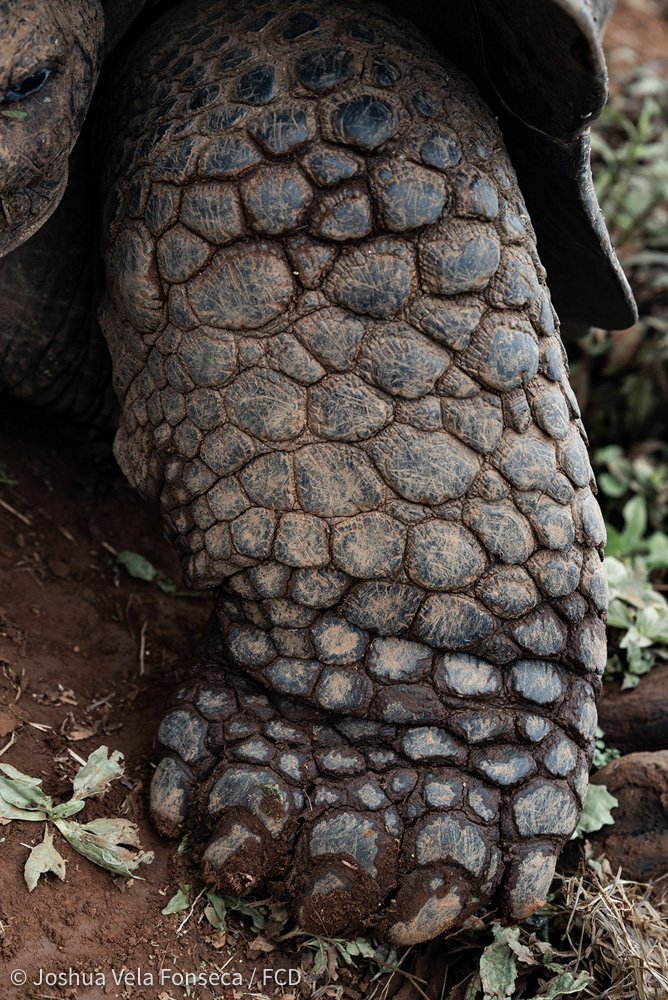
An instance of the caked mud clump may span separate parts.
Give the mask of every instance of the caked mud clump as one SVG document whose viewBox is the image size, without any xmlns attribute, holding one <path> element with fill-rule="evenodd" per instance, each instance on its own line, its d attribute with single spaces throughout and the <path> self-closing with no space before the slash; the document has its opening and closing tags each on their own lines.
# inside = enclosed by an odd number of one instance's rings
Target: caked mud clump
<svg viewBox="0 0 668 1000">
<path fill-rule="evenodd" d="M 152 808 L 159 830 L 175 836 L 190 828 L 209 881 L 238 896 L 269 891 L 289 898 L 303 927 L 330 935 L 368 924 L 399 945 L 427 939 L 493 904 L 514 920 L 531 913 L 545 897 L 559 849 L 576 824 L 585 791 L 605 649 L 604 527 L 594 496 L 585 441 L 532 229 L 495 121 L 468 81 L 407 24 L 372 6 L 362 14 L 347 4 L 226 4 L 205 0 L 180 6 L 148 32 L 115 70 L 101 114 L 106 290 L 101 316 L 122 411 L 115 451 L 125 474 L 146 498 L 158 504 L 178 548 L 188 584 L 214 590 L 220 639 L 160 727 L 166 753 L 152 784 Z"/>
</svg>

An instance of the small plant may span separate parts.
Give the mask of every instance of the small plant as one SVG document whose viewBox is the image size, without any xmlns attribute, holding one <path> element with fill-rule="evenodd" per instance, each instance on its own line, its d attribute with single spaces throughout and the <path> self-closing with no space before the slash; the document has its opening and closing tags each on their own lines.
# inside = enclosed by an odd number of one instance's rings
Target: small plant
<svg viewBox="0 0 668 1000">
<path fill-rule="evenodd" d="M 594 453 L 593 460 L 597 473 L 597 482 L 602 495 L 601 500 L 609 520 L 619 520 L 623 515 L 624 504 L 637 495 L 645 502 L 642 512 L 648 526 L 655 530 L 663 530 L 668 523 L 668 449 L 662 444 L 647 442 L 640 453 L 628 455 L 618 444 L 599 449 Z M 618 554 L 610 550 L 611 555 Z"/>
<path fill-rule="evenodd" d="M 668 88 L 661 77 L 640 73 L 624 85 L 622 96 L 611 99 L 592 135 L 592 148 L 600 162 L 595 173 L 597 193 L 614 242 L 621 247 L 631 244 L 645 244 L 654 236 L 666 231 L 665 191 L 668 186 L 668 130 L 666 126 L 665 111 L 668 104 Z"/>
<path fill-rule="evenodd" d="M 317 978 L 327 971 L 332 977 L 342 960 L 347 965 L 356 965 L 356 959 L 360 958 L 370 960 L 375 960 L 377 950 L 368 938 L 360 937 L 352 940 L 309 935 L 297 930 L 296 935 L 305 938 L 298 943 L 299 947 L 313 952 L 315 956 L 312 973 Z"/>
<path fill-rule="evenodd" d="M 614 748 L 608 748 L 605 742 L 603 730 L 598 726 L 596 730 L 595 747 L 592 763 L 593 768 L 596 770 L 600 769 L 607 765 L 610 761 L 620 758 L 621 754 L 619 750 Z"/>
<path fill-rule="evenodd" d="M 92 753 L 73 779 L 73 795 L 65 802 L 54 805 L 52 799 L 41 788 L 42 780 L 24 774 L 8 764 L 0 764 L 0 825 L 15 821 L 45 822 L 44 839 L 31 850 L 25 866 L 24 877 L 30 892 L 36 887 L 41 876 L 49 871 L 64 881 L 66 863 L 53 844 L 53 834 L 48 824 L 52 823 L 73 849 L 99 866 L 118 876 L 138 878 L 134 873 L 139 865 L 153 862 L 154 853 L 141 850 L 136 825 L 122 818 L 101 818 L 82 824 L 70 819 L 85 808 L 85 799 L 103 796 L 111 783 L 123 775 L 122 753 L 115 751 L 110 755 L 107 747 L 103 746 Z"/>
<path fill-rule="evenodd" d="M 640 320 L 628 331 L 595 329 L 569 348 L 576 384 L 585 412 L 585 422 L 594 443 L 628 446 L 638 443 L 654 445 L 668 438 L 668 318 L 665 311 L 668 300 L 668 202 L 665 195 L 668 185 L 668 86 L 665 74 L 651 64 L 618 81 L 605 111 L 594 127 L 592 141 L 594 178 L 601 206 L 639 307 Z"/>
<path fill-rule="evenodd" d="M 493 939 L 484 949 L 479 960 L 478 969 L 465 992 L 463 1000 L 511 1000 L 517 995 L 516 990 L 521 969 L 532 973 L 539 972 L 543 981 L 540 993 L 529 1000 L 556 1000 L 560 997 L 581 993 L 591 982 L 590 977 L 584 972 L 574 975 L 555 960 L 553 949 L 547 942 L 541 941 L 518 926 L 502 927 L 495 923 L 492 929 Z"/>
<path fill-rule="evenodd" d="M 662 593 L 668 566 L 668 535 L 665 530 L 668 508 L 668 467 L 639 458 L 631 459 L 617 445 L 598 451 L 596 458 L 603 467 L 598 476 L 604 510 L 608 513 L 611 507 L 621 527 L 606 523 L 608 536 L 605 565 L 610 594 L 608 618 L 611 651 L 606 670 L 607 679 L 621 679 L 623 689 L 631 688 L 660 661 L 668 659 L 668 602 Z M 615 502 L 630 495 L 618 514 L 614 509 Z"/>
<path fill-rule="evenodd" d="M 186 884 L 175 892 L 161 912 L 165 915 L 178 913 L 191 909 L 198 900 L 203 897 L 203 916 L 214 929 L 223 932 L 227 932 L 227 917 L 229 912 L 235 912 L 250 919 L 254 932 L 261 932 L 270 920 L 275 924 L 282 925 L 288 920 L 288 914 L 284 907 L 272 903 L 250 901 L 234 896 L 223 896 L 210 890 L 204 889 L 191 901 L 191 886 Z"/>
<path fill-rule="evenodd" d="M 642 676 L 651 670 L 658 662 L 668 660 L 668 603 L 662 594 L 654 588 L 649 579 L 650 568 L 652 564 L 652 552 L 651 547 L 646 557 L 637 556 L 631 560 L 622 560 L 612 557 L 606 559 L 605 564 L 611 597 L 608 615 L 608 625 L 617 631 L 612 654 L 607 663 L 606 674 L 608 679 L 621 679 L 623 689 L 635 687 Z"/>
<path fill-rule="evenodd" d="M 619 530 L 608 524 L 607 528 L 608 538 L 606 548 L 606 556 L 621 559 L 627 559 L 639 554 L 644 555 L 643 566 L 646 571 L 668 569 L 668 535 L 661 531 L 655 531 L 648 535 L 648 509 L 647 500 L 642 496 L 636 495 L 625 504 L 622 510 L 623 528 Z"/>
<path fill-rule="evenodd" d="M 191 901 L 191 885 L 183 885 L 171 898 L 162 911 L 163 915 L 176 914 L 193 909 L 198 900 L 203 897 L 203 916 L 213 929 L 224 934 L 229 930 L 227 920 L 229 913 L 236 913 L 251 920 L 252 930 L 257 933 L 264 931 L 270 921 L 274 932 L 288 921 L 288 913 L 284 906 L 263 902 L 254 902 L 233 896 L 224 896 L 209 890 L 203 890 Z M 273 939 L 277 942 L 295 941 L 297 948 L 314 953 L 314 960 L 311 972 L 316 979 L 327 973 L 334 979 L 339 964 L 354 965 L 357 959 L 369 960 L 386 970 L 393 967 L 397 957 L 396 950 L 392 948 L 389 956 L 380 950 L 366 937 L 358 937 L 354 939 L 332 938 L 308 933 L 297 927 Z"/>
</svg>

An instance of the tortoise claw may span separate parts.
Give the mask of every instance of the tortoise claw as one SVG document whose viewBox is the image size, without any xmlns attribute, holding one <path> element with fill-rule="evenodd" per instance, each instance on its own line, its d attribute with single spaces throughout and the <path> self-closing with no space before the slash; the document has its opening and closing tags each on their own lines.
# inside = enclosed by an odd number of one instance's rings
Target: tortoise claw
<svg viewBox="0 0 668 1000">
<path fill-rule="evenodd" d="M 150 808 L 152 820 L 159 833 L 168 838 L 180 838 L 185 831 L 187 819 L 194 800 L 195 781 L 191 771 L 184 762 L 173 757 L 164 757 L 158 765 L 151 781 L 150 794 Z"/>
</svg>

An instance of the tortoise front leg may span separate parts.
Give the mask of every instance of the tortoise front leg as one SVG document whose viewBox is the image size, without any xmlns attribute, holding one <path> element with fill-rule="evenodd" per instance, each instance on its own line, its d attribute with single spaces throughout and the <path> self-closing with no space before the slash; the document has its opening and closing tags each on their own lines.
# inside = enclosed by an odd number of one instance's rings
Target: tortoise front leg
<svg viewBox="0 0 668 1000">
<path fill-rule="evenodd" d="M 493 903 L 514 920 L 530 914 L 545 897 L 560 847 L 573 830 L 584 797 L 596 720 L 595 701 L 605 660 L 603 530 L 575 401 L 530 224 L 494 120 L 460 72 L 441 63 L 413 30 L 371 7 L 363 18 L 324 0 L 306 13 L 292 4 L 267 21 L 212 2 L 174 15 L 141 43 L 141 57 L 113 98 L 137 114 L 110 142 L 124 151 L 107 202 L 108 291 L 103 316 L 123 415 L 115 449 L 128 478 L 159 507 L 182 555 L 187 582 L 214 590 L 221 648 L 205 656 L 159 730 L 166 753 L 153 778 L 152 809 L 157 827 L 170 836 L 190 829 L 208 881 L 235 895 L 269 892 L 289 898 L 303 927 L 332 935 L 367 924 L 401 945 L 428 939 Z"/>
</svg>

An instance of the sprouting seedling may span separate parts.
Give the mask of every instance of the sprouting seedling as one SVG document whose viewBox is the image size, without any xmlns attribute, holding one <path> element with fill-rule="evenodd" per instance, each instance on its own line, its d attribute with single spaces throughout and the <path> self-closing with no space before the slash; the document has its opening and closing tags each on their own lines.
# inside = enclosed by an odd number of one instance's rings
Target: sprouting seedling
<svg viewBox="0 0 668 1000">
<path fill-rule="evenodd" d="M 73 781 L 73 794 L 67 801 L 54 805 L 52 799 L 41 788 L 42 780 L 24 774 L 9 764 L 0 764 L 0 826 L 18 820 L 46 823 L 43 841 L 32 849 L 25 866 L 24 877 L 31 892 L 35 888 L 41 875 L 51 871 L 61 879 L 65 878 L 65 862 L 53 844 L 53 834 L 48 824 L 53 824 L 73 849 L 99 866 L 118 876 L 140 878 L 134 874 L 139 865 L 153 862 L 154 852 L 141 850 L 137 826 L 124 818 L 100 818 L 83 824 L 69 819 L 84 809 L 86 799 L 104 795 L 113 781 L 124 774 L 123 756 L 118 750 L 110 754 L 107 747 L 102 746 L 90 754 L 86 762 L 78 771 Z"/>
</svg>

